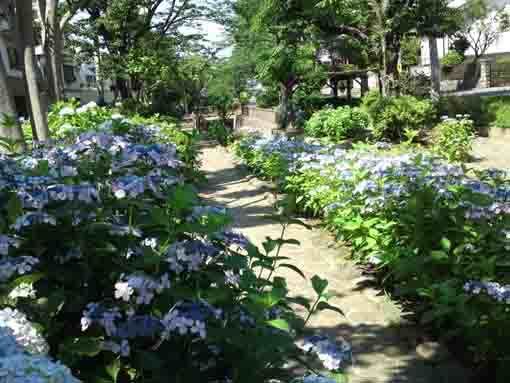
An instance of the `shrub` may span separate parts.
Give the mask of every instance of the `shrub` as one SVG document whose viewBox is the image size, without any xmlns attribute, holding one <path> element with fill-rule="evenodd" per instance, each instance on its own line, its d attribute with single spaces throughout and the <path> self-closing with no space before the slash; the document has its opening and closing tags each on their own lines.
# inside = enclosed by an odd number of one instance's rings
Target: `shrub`
<svg viewBox="0 0 510 383">
<path fill-rule="evenodd" d="M 368 115 L 365 111 L 359 108 L 353 108 L 346 106 L 335 109 L 327 108 L 313 114 L 309 121 L 305 125 L 305 133 L 312 137 L 321 138 L 326 137 L 338 141 L 348 138 L 353 138 L 357 137 L 368 127 L 369 121 Z"/>
<path fill-rule="evenodd" d="M 217 140 L 219 144 L 223 146 L 227 146 L 231 143 L 233 139 L 233 135 L 232 130 L 226 127 L 224 123 L 220 120 L 214 120 L 208 122 L 207 134 L 211 138 Z"/>
<path fill-rule="evenodd" d="M 249 139 L 238 146 L 242 159 L 249 164 L 250 159 L 257 157 L 258 164 L 280 153 L 289 165 L 288 171 L 281 173 L 283 189 L 297 196 L 299 208 L 322 216 L 327 226 L 342 240 L 350 244 L 357 259 L 369 265 L 395 295 L 407 302 L 415 301 L 414 309 L 421 323 L 435 329 L 442 339 L 455 340 L 455 344 L 460 344 L 464 357 L 468 357 L 479 366 L 497 368 L 498 381 L 505 382 L 510 372 L 506 357 L 510 351 L 510 313 L 507 306 L 510 301 L 510 279 L 508 273 L 507 262 L 510 240 L 509 222 L 510 218 L 510 184 L 508 171 L 491 170 L 469 173 L 462 167 L 450 164 L 427 152 L 412 152 L 390 144 L 359 145 L 350 151 L 338 149 L 337 145 L 309 145 L 293 141 Z M 468 131 L 471 122 L 462 120 L 455 122 Z"/>
<path fill-rule="evenodd" d="M 472 145 L 474 137 L 474 132 L 473 121 L 469 119 L 469 116 L 458 117 L 460 118 L 446 118 L 434 128 L 436 137 L 435 139 L 434 148 L 437 153 L 449 161 L 464 161 L 468 160 L 472 149 Z"/>
<path fill-rule="evenodd" d="M 251 383 L 294 380 L 289 361 L 312 357 L 297 346 L 296 337 L 305 335 L 306 322 L 291 308 L 300 303 L 310 315 L 322 309 L 338 310 L 328 304 L 327 281 L 314 277 L 311 284 L 318 297 L 311 302 L 290 295 L 284 278 L 274 275 L 279 268 L 287 268 L 301 275 L 301 271 L 278 256 L 282 246 L 297 243 L 284 237 L 290 223 L 300 223 L 283 215 L 278 217 L 283 227 L 281 238 L 265 240 L 262 252 L 242 235 L 226 230 L 231 218 L 221 208 L 203 206 L 184 172 L 184 165 L 171 138 L 156 126 L 143 126 L 122 118 L 106 119 L 93 130 L 77 133 L 67 129 L 60 142 L 39 146 L 22 156 L 0 157 L 0 327 L 8 327 L 20 345 L 36 352 L 49 350 L 49 357 L 60 360 L 71 369 L 75 377 L 85 382 L 224 382 L 230 380 Z M 14 381 L 33 381 L 39 368 L 47 380 L 51 378 L 45 369 L 54 371 L 51 382 L 74 382 L 66 369 L 56 367 L 46 360 L 4 356 L 3 345 L 15 349 L 12 340 L 4 339 L 0 330 L 0 364 L 3 377 L 17 376 Z M 341 363 L 349 354 L 332 343 L 327 368 L 338 378 Z M 62 104 L 59 118 L 82 122 L 81 114 L 93 113 Z M 55 130 L 62 124 L 54 117 Z"/>
<path fill-rule="evenodd" d="M 263 90 L 263 91 L 256 95 L 256 103 L 258 107 L 263 108 L 271 108 L 275 107 L 279 105 L 279 93 L 277 88 L 271 89 L 273 88 L 267 88 Z"/>
<path fill-rule="evenodd" d="M 432 103 L 427 100 L 420 100 L 412 96 L 393 96 L 383 97 L 371 91 L 363 100 L 363 107 L 370 117 L 373 133 L 376 139 L 387 139 L 393 141 L 403 141 L 406 131 L 416 131 L 421 132 L 434 120 L 435 114 L 435 109 Z"/>
<path fill-rule="evenodd" d="M 491 105 L 491 112 L 494 116 L 493 126 L 500 128 L 510 128 L 510 103 L 502 101 L 499 101 Z"/>
<path fill-rule="evenodd" d="M 440 62 L 442 66 L 451 67 L 462 64 L 464 62 L 465 58 L 463 55 L 456 51 L 451 51 L 441 58 Z"/>
</svg>

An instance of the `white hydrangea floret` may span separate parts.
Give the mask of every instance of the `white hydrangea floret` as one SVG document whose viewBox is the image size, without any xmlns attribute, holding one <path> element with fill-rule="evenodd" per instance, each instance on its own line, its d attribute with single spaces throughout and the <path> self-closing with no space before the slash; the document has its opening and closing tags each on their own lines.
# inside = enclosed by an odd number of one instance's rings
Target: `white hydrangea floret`
<svg viewBox="0 0 510 383">
<path fill-rule="evenodd" d="M 10 299 L 25 298 L 35 298 L 36 296 L 36 291 L 31 283 L 22 283 L 16 287 L 10 292 L 8 296 Z"/>
<path fill-rule="evenodd" d="M 5 327 L 11 330 L 13 336 L 17 343 L 25 349 L 29 354 L 47 354 L 49 350 L 49 347 L 46 341 L 23 313 L 17 310 L 9 308 L 0 309 L 0 327 Z"/>
<path fill-rule="evenodd" d="M 59 112 L 59 116 L 63 117 L 64 116 L 71 115 L 75 114 L 75 109 L 74 109 L 70 107 L 63 107 Z"/>
</svg>

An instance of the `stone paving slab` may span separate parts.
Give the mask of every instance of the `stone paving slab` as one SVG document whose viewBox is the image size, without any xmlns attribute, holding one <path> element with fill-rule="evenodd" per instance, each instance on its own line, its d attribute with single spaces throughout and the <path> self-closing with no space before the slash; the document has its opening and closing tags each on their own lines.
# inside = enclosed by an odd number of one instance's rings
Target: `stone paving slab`
<svg viewBox="0 0 510 383">
<path fill-rule="evenodd" d="M 301 246 L 289 246 L 282 249 L 281 255 L 286 256 L 310 278 L 316 274 L 329 280 L 329 289 L 336 294 L 330 303 L 344 310 L 345 318 L 334 312 L 323 312 L 313 318 L 310 323 L 312 328 L 334 337 L 345 339 L 353 345 L 354 363 L 348 369 L 350 383 L 461 383 L 469 381 L 466 371 L 450 358 L 447 352 L 441 345 L 427 340 L 423 333 L 407 322 L 401 308 L 379 290 L 373 287 L 373 281 L 362 273 L 355 263 L 348 258 L 349 249 L 336 243 L 330 234 L 318 228 L 318 222 L 310 221 L 313 231 L 296 225 L 288 229 L 287 237 L 301 241 Z M 208 144 L 202 151 L 202 161 L 207 180 L 200 195 L 210 203 L 227 207 L 234 218 L 233 230 L 242 232 L 258 245 L 267 237 L 278 238 L 281 232 L 281 227 L 263 216 L 273 213 L 274 195 L 271 186 L 249 174 L 226 149 Z M 289 289 L 296 295 L 315 296 L 310 284 L 289 269 L 278 273 L 287 278 Z"/>
</svg>

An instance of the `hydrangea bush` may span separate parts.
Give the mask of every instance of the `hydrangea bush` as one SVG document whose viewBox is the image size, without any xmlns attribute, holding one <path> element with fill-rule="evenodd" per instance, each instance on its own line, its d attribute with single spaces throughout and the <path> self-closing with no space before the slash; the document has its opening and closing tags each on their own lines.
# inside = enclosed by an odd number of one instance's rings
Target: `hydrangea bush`
<svg viewBox="0 0 510 383">
<path fill-rule="evenodd" d="M 339 238 L 351 244 L 357 259 L 370 266 L 393 291 L 404 300 L 412 299 L 423 324 L 434 326 L 442 337 L 461 340 L 471 359 L 484 363 L 498 363 L 501 368 L 505 368 L 505 356 L 509 354 L 510 326 L 508 259 L 510 255 L 510 178 L 508 172 L 496 170 L 474 172 L 446 162 L 439 157 L 426 152 L 412 152 L 399 146 L 385 144 L 359 145 L 348 151 L 333 145 L 318 146 L 281 138 L 269 139 L 248 138 L 235 145 L 235 152 L 248 166 L 264 174 L 266 161 L 274 161 L 275 156 L 287 166 L 280 174 L 279 182 L 295 199 L 302 209 L 323 217 L 329 228 L 337 233 Z"/>
<path fill-rule="evenodd" d="M 447 159 L 448 161 L 455 162 L 465 161 L 469 159 L 472 149 L 473 141 L 475 137 L 474 131 L 474 124 L 468 115 L 459 115 L 454 118 L 443 117 L 441 123 L 436 126 L 434 130 L 437 136 L 434 143 L 434 148 L 437 153 Z"/>
<path fill-rule="evenodd" d="M 7 382 L 75 382 L 68 370 L 47 358 L 54 358 L 70 368 L 76 378 L 85 382 L 258 382 L 289 381 L 294 379 L 293 367 L 310 357 L 324 363 L 322 369 L 331 379 L 340 379 L 342 363 L 350 352 L 343 344 L 331 344 L 314 354 L 300 348 L 297 341 L 306 331 L 306 321 L 294 312 L 298 304 L 310 315 L 322 310 L 338 310 L 328 304 L 327 281 L 314 277 L 311 282 L 318 296 L 314 302 L 289 294 L 285 279 L 278 277 L 278 268 L 289 268 L 300 274 L 299 270 L 279 255 L 281 246 L 298 244 L 285 238 L 267 239 L 260 250 L 241 234 L 226 230 L 230 219 L 223 209 L 202 205 L 191 183 L 188 170 L 197 161 L 184 162 L 179 154 L 189 149 L 178 149 L 172 141 L 179 134 L 153 126 L 144 126 L 119 117 L 92 105 L 79 110 L 71 105 L 63 105 L 52 111 L 52 128 L 60 141 L 38 144 L 27 154 L 0 157 L 0 330 L 7 327 L 11 341 L 0 338 L 0 344 L 25 350 L 15 355 L 0 355 L 0 380 L 7 376 Z M 47 357 L 29 357 L 27 352 L 48 353 Z M 281 216 L 283 227 L 298 221 L 287 221 Z M 89 128 L 88 118 L 97 118 Z M 72 122 L 73 129 L 62 128 Z"/>
</svg>

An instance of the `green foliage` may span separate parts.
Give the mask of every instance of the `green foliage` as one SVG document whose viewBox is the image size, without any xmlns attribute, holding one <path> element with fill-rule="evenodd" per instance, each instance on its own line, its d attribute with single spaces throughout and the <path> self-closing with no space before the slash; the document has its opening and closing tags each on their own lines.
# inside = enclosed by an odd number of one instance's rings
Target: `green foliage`
<svg viewBox="0 0 510 383">
<path fill-rule="evenodd" d="M 353 108 L 346 106 L 335 109 L 327 108 L 317 112 L 309 119 L 305 125 L 305 133 L 311 137 L 322 138 L 329 138 L 335 141 L 340 141 L 349 138 L 357 138 L 368 128 L 369 122 L 369 118 L 366 112 L 360 108 Z"/>
<path fill-rule="evenodd" d="M 220 120 L 213 120 L 208 122 L 207 131 L 207 135 L 211 138 L 217 140 L 219 144 L 223 146 L 227 146 L 231 144 L 233 140 L 233 134 L 232 129 L 230 129 Z"/>
<path fill-rule="evenodd" d="M 266 88 L 261 92 L 257 94 L 256 99 L 257 106 L 261 108 L 271 108 L 276 107 L 279 103 L 279 96 L 278 89 L 273 87 L 269 87 L 271 88 Z"/>
<path fill-rule="evenodd" d="M 442 57 L 440 62 L 442 66 L 452 67 L 453 66 L 459 65 L 463 63 L 465 58 L 463 55 L 456 51 L 450 51 L 443 57 Z"/>
<path fill-rule="evenodd" d="M 500 100 L 490 105 L 491 114 L 495 117 L 492 125 L 499 128 L 510 128 L 510 104 L 506 101 Z"/>
<path fill-rule="evenodd" d="M 363 100 L 362 106 L 370 117 L 374 136 L 377 139 L 387 139 L 393 141 L 403 141 L 405 130 L 411 130 L 421 132 L 428 127 L 429 123 L 435 119 L 435 109 L 433 104 L 427 100 L 420 100 L 412 96 L 395 96 L 383 97 L 371 91 Z"/>
<path fill-rule="evenodd" d="M 402 40 L 402 44 L 401 59 L 402 65 L 407 67 L 410 66 L 418 65 L 420 57 L 421 49 L 421 39 L 416 36 L 407 36 Z"/>
<path fill-rule="evenodd" d="M 439 115 L 453 117 L 467 115 L 472 119 L 476 127 L 487 127 L 494 124 L 497 118 L 498 110 L 500 115 L 499 124 L 503 126 L 504 124 L 506 107 L 509 103 L 509 98 L 506 96 L 493 96 L 489 97 L 471 96 L 459 97 L 450 96 L 441 98 L 438 109 L 439 109 Z"/>
<path fill-rule="evenodd" d="M 474 137 L 474 130 L 473 121 L 469 119 L 469 116 L 465 116 L 461 118 L 446 118 L 434 128 L 434 134 L 435 138 L 434 146 L 434 150 L 441 156 L 452 162 L 461 162 L 466 161 L 469 159 L 472 149 L 472 145 Z"/>
</svg>

